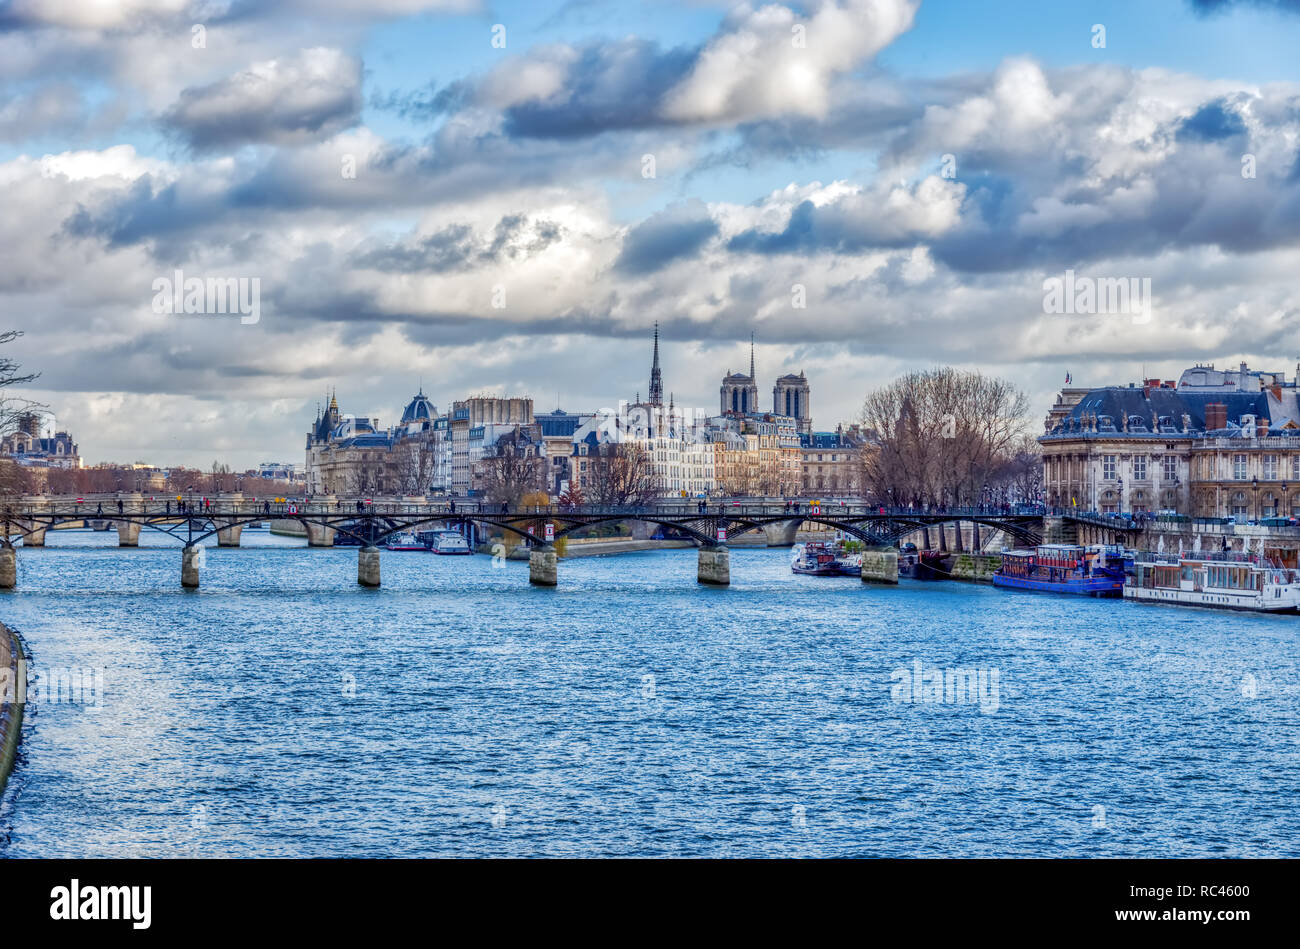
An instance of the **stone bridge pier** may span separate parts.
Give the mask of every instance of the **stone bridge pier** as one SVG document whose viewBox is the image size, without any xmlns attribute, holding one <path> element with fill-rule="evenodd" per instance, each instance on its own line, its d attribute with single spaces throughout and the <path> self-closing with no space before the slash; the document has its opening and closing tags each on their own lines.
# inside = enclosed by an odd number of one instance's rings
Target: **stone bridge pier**
<svg viewBox="0 0 1300 949">
<path fill-rule="evenodd" d="M 729 548 L 721 544 L 703 546 L 699 547 L 697 578 L 699 583 L 711 585 L 729 585 L 730 581 L 729 564 Z"/>
<path fill-rule="evenodd" d="M 137 521 L 113 521 L 118 535 L 118 547 L 138 547 L 138 543 L 141 526 Z"/>
<path fill-rule="evenodd" d="M 239 547 L 243 527 L 243 523 L 235 523 L 235 518 L 219 518 L 213 517 L 212 521 L 217 530 L 218 547 Z M 218 495 L 215 501 L 215 506 L 224 509 L 242 510 L 244 494 L 236 493 Z"/>
<path fill-rule="evenodd" d="M 531 585 L 553 587 L 557 585 L 558 577 L 558 555 L 556 549 L 550 545 L 541 545 L 531 549 L 529 556 L 529 581 Z"/>
<path fill-rule="evenodd" d="M 17 558 L 15 548 L 6 545 L 0 547 L 0 589 L 12 589 L 16 586 L 17 572 Z"/>
<path fill-rule="evenodd" d="M 863 550 L 860 574 L 861 580 L 865 582 L 898 585 L 898 559 L 897 550 L 889 548 Z"/>
<path fill-rule="evenodd" d="M 190 544 L 182 548 L 181 586 L 186 589 L 197 589 L 200 585 L 200 570 L 205 564 L 205 550 L 200 544 Z"/>
<path fill-rule="evenodd" d="M 380 552 L 379 548 L 371 546 L 358 548 L 358 584 L 365 587 L 376 588 L 381 586 Z"/>
<path fill-rule="evenodd" d="M 308 521 L 304 525 L 307 531 L 309 547 L 334 547 L 336 531 L 333 527 Z M 375 572 L 378 577 L 378 567 L 376 563 Z M 362 548 L 377 550 L 378 548 Z M 378 586 L 378 582 L 372 585 Z"/>
<path fill-rule="evenodd" d="M 113 524 L 118 535 L 118 547 L 137 547 L 141 526 L 138 522 L 116 520 L 112 520 L 110 507 L 108 518 Z M 117 500 L 123 504 L 123 513 L 138 513 L 144 511 L 144 500 L 141 494 L 133 492 L 121 492 L 116 495 Z M 116 501 L 111 507 L 116 507 Z"/>
<path fill-rule="evenodd" d="M 763 526 L 767 547 L 792 547 L 796 540 L 798 529 L 802 521 L 798 519 L 774 522 Z"/>
<path fill-rule="evenodd" d="M 240 523 L 233 523 L 234 519 L 228 518 L 213 518 L 214 524 L 217 528 L 218 547 L 239 547 L 244 524 Z"/>
<path fill-rule="evenodd" d="M 15 519 L 12 524 L 23 532 L 23 545 L 29 547 L 45 547 L 46 528 L 41 521 L 28 517 Z M 35 513 L 39 513 L 49 510 L 50 504 L 43 496 L 26 496 L 21 499 L 21 504 Z"/>
</svg>

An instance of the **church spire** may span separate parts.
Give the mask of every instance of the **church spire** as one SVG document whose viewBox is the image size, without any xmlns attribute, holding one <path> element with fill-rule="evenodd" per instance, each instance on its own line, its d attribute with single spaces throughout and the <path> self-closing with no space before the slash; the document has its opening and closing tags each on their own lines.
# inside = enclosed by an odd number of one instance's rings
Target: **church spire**
<svg viewBox="0 0 1300 949">
<path fill-rule="evenodd" d="M 662 382 L 659 358 L 659 335 L 658 324 L 656 320 L 654 331 L 653 361 L 651 370 L 648 402 L 653 405 L 662 405 Z"/>
<path fill-rule="evenodd" d="M 751 382 L 756 383 L 755 357 L 754 354 L 754 335 L 751 331 L 751 361 L 750 374 L 749 374 Z"/>
</svg>

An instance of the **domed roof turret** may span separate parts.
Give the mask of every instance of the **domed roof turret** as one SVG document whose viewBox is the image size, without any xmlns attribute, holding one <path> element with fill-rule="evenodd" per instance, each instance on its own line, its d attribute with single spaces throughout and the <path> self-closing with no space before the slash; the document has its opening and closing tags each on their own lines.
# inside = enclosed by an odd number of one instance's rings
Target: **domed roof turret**
<svg viewBox="0 0 1300 949">
<path fill-rule="evenodd" d="M 411 401 L 404 410 L 400 424 L 423 421 L 430 421 L 436 417 L 436 408 L 421 390 Z"/>
</svg>

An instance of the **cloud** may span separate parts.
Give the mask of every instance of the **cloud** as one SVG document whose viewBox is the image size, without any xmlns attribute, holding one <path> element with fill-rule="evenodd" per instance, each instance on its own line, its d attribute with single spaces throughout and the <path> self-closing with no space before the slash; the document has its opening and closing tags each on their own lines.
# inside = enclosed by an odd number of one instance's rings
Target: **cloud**
<svg viewBox="0 0 1300 949">
<path fill-rule="evenodd" d="M 784 228 L 776 231 L 749 230 L 736 235 L 728 243 L 729 249 L 737 252 L 786 253 L 828 251 L 851 254 L 871 249 L 909 247 L 920 241 L 941 236 L 958 225 L 965 185 L 929 176 L 912 188 L 901 186 L 881 186 L 866 192 L 853 190 L 820 205 L 812 200 L 804 200 L 794 208 Z"/>
<path fill-rule="evenodd" d="M 624 240 L 616 266 L 619 271 L 629 274 L 644 274 L 660 269 L 675 260 L 695 256 L 704 245 L 718 234 L 719 228 L 702 201 L 692 200 L 671 207 L 655 214 L 630 229 Z"/>
<path fill-rule="evenodd" d="M 356 122 L 362 106 L 360 62 L 336 49 L 314 48 L 300 51 L 296 56 L 259 63 L 242 72 L 210 85 L 183 91 L 178 102 L 164 116 L 165 126 L 185 139 L 195 150 L 228 148 L 251 143 L 296 144 L 326 138 Z"/>
<path fill-rule="evenodd" d="M 1235 7 L 1246 6 L 1275 9 L 1293 13 L 1300 13 L 1300 0 L 1188 0 L 1189 5 L 1199 14 L 1205 15 L 1227 11 Z"/>
<path fill-rule="evenodd" d="M 917 0 L 821 0 L 806 16 L 778 3 L 755 8 L 745 3 L 732 10 L 715 35 L 701 45 L 665 49 L 650 40 L 633 37 L 578 46 L 559 44 L 536 48 L 505 62 L 475 84 L 475 105 L 503 113 L 506 134 L 525 137 L 583 137 L 617 130 L 747 122 L 793 116 L 824 117 L 830 107 L 832 84 L 837 78 L 867 62 L 912 25 Z"/>
<path fill-rule="evenodd" d="M 0 12 L 0 24 L 63 27 L 75 29 L 114 30 L 128 28 L 142 28 L 161 19 L 176 19 L 191 6 L 191 0 L 10 0 L 8 6 Z"/>
<path fill-rule="evenodd" d="M 668 93 L 663 106 L 663 114 L 674 121 L 695 122 L 738 121 L 789 114 L 821 116 L 827 112 L 831 79 L 866 62 L 911 27 L 917 8 L 917 0 L 822 0 L 804 17 L 787 7 L 771 3 L 756 8 L 744 3 L 731 12 L 719 33 L 704 46 L 687 77 Z"/>
</svg>

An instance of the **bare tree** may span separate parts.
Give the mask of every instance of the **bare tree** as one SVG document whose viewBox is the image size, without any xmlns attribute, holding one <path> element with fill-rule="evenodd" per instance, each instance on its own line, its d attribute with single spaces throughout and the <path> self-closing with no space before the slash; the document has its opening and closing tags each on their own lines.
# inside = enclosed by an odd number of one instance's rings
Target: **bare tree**
<svg viewBox="0 0 1300 949">
<path fill-rule="evenodd" d="M 503 440 L 498 446 L 495 454 L 486 457 L 477 463 L 475 472 L 478 485 L 488 500 L 494 503 L 504 502 L 517 507 L 526 494 L 543 490 L 545 485 L 544 460 L 539 453 L 516 443 Z"/>
<path fill-rule="evenodd" d="M 992 482 L 1010 502 L 1034 502 L 1040 497 L 1042 490 L 1042 462 L 1041 449 L 1035 437 L 1027 433 L 1014 442 L 995 475 Z"/>
<path fill-rule="evenodd" d="M 394 450 L 396 456 L 395 477 L 401 492 L 410 495 L 423 495 L 429 493 L 432 488 L 438 456 L 437 446 L 432 440 L 424 437 L 417 437 L 398 444 Z"/>
<path fill-rule="evenodd" d="M 9 395 L 7 391 L 10 387 L 26 385 L 39 378 L 39 373 L 22 373 L 20 363 L 7 356 L 0 356 L 0 435 L 10 434 L 31 416 L 41 416 L 47 408 L 43 405 L 25 398 Z M 24 335 L 18 330 L 0 331 L 0 347 Z"/>
<path fill-rule="evenodd" d="M 589 485 L 594 503 L 619 506 L 644 504 L 660 496 L 663 487 L 648 450 L 638 442 L 617 442 L 599 446 L 596 455 L 590 459 L 591 475 Z"/>
<path fill-rule="evenodd" d="M 32 493 L 37 490 L 41 479 L 28 470 L 11 459 L 3 458 L 0 462 L 0 496 L 11 498 Z"/>
<path fill-rule="evenodd" d="M 947 367 L 910 373 L 871 393 L 865 400 L 861 418 L 866 428 L 874 430 L 878 444 L 863 460 L 865 485 L 880 503 L 896 505 L 968 505 L 982 502 L 985 488 L 995 476 L 1027 429 L 1025 395 L 1007 381 Z"/>
</svg>

